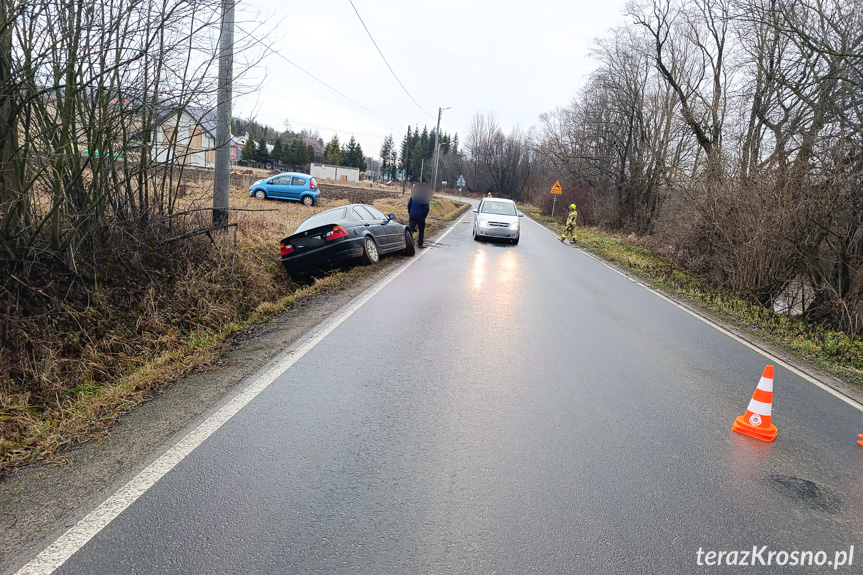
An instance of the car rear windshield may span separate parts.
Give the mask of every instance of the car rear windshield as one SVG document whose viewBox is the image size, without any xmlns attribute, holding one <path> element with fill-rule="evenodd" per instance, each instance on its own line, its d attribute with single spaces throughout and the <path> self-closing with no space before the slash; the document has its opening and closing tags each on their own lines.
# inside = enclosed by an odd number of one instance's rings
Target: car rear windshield
<svg viewBox="0 0 863 575">
<path fill-rule="evenodd" d="M 481 213 L 500 215 L 516 216 L 517 214 L 516 209 L 514 204 L 510 202 L 494 201 L 484 201 L 481 209 Z"/>
<path fill-rule="evenodd" d="M 298 233 L 324 225 L 337 223 L 346 218 L 346 208 L 342 207 L 322 212 L 311 217 L 301 224 L 294 233 Z"/>
</svg>

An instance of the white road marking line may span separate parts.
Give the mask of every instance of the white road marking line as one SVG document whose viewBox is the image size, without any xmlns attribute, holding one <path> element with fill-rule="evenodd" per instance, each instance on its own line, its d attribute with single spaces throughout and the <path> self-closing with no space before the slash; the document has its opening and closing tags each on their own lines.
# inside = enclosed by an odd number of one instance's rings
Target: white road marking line
<svg viewBox="0 0 863 575">
<path fill-rule="evenodd" d="M 319 325 L 297 348 L 275 363 L 235 397 L 199 425 L 62 535 L 58 539 L 19 570 L 16 575 L 48 575 L 58 568 L 135 501 L 287 370 L 373 297 L 429 251 L 427 248 L 419 253 Z M 466 217 L 467 213 L 451 225 L 437 240 L 442 240 Z"/>
<path fill-rule="evenodd" d="M 768 351 L 728 330 L 715 322 L 710 318 L 684 306 L 648 285 L 614 267 L 607 262 L 581 248 L 576 246 L 580 252 L 598 262 L 623 277 L 645 289 L 703 322 L 768 359 L 773 363 L 779 365 L 860 411 L 863 412 L 863 404 L 834 388 L 817 379 L 813 376 L 774 356 Z M 544 225 L 528 217 L 530 221 L 547 231 L 556 238 L 560 237 L 555 232 Z"/>
</svg>

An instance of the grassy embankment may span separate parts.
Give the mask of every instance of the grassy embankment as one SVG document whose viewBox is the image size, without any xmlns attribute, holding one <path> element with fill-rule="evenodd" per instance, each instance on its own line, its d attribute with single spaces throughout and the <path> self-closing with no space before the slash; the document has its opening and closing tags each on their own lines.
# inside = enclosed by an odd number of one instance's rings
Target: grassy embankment
<svg viewBox="0 0 863 575">
<path fill-rule="evenodd" d="M 577 232 L 577 243 L 579 247 L 615 265 L 647 283 L 714 316 L 735 327 L 753 334 L 770 344 L 813 363 L 820 368 L 858 386 L 863 386 L 863 339 L 850 337 L 843 332 L 790 317 L 748 302 L 734 295 L 711 286 L 683 269 L 664 260 L 632 236 L 626 237 L 609 233 L 590 227 L 578 227 Z M 534 206 L 522 206 L 522 210 L 532 218 L 559 233 L 563 232 L 563 221 L 543 215 Z"/>
<path fill-rule="evenodd" d="M 259 201 L 248 197 L 248 183 L 240 176 L 231 192 L 231 208 L 272 211 L 232 212 L 232 220 L 238 223 L 236 259 L 233 248 L 233 234 L 213 236 L 218 248 L 205 236 L 193 237 L 181 246 L 171 243 L 156 247 L 154 254 L 124 256 L 131 262 L 125 268 L 109 262 L 82 296 L 62 302 L 66 314 L 53 322 L 40 318 L 20 317 L 20 333 L 28 333 L 35 361 L 22 360 L 16 369 L 0 373 L 0 475 L 18 465 L 36 461 L 62 462 L 61 450 L 100 436 L 119 416 L 186 374 L 211 367 L 229 347 L 231 338 L 256 324 L 264 322 L 319 294 L 347 288 L 374 270 L 359 266 L 331 273 L 308 285 L 292 284 L 279 263 L 278 242 L 313 213 L 351 202 L 371 203 L 385 213 L 394 212 L 400 221 L 407 222 L 406 199 L 396 190 L 372 190 L 323 184 L 323 200 L 314 207 L 279 201 Z M 427 232 L 434 233 L 469 207 L 440 198 L 433 203 Z M 208 206 L 207 180 L 188 179 L 181 210 Z M 208 211 L 191 213 L 195 225 L 207 226 Z M 176 246 L 174 254 L 158 253 Z"/>
</svg>

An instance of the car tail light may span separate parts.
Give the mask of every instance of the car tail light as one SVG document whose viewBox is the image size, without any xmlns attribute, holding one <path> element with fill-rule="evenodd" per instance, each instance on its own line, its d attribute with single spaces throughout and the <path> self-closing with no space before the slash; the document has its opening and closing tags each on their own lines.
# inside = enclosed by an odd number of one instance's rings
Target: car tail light
<svg viewBox="0 0 863 575">
<path fill-rule="evenodd" d="M 282 256 L 284 256 L 289 255 L 295 251 L 293 246 L 291 245 L 287 245 L 283 243 L 280 243 L 280 251 Z"/>
<path fill-rule="evenodd" d="M 314 191 L 315 189 L 315 182 L 312 178 L 312 180 L 310 180 L 310 190 Z"/>
<path fill-rule="evenodd" d="M 348 236 L 349 234 L 348 230 L 341 226 L 336 225 L 338 226 L 334 226 L 333 230 L 326 234 L 325 239 L 328 241 Z"/>
</svg>

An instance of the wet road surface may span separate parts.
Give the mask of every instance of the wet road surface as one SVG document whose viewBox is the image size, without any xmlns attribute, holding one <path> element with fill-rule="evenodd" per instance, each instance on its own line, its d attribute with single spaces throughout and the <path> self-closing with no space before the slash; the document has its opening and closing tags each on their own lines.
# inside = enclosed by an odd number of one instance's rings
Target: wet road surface
<svg viewBox="0 0 863 575">
<path fill-rule="evenodd" d="M 859 411 L 777 365 L 772 413 L 780 434 L 772 445 L 730 432 L 731 421 L 744 412 L 767 359 L 575 249 L 559 243 L 551 234 L 525 217 L 519 246 L 473 242 L 472 215 L 468 215 L 453 231 L 349 317 L 61 566 L 60 573 L 638 573 L 715 572 L 696 565 L 698 550 L 747 550 L 756 545 L 775 550 L 839 551 L 863 544 L 863 453 L 855 440 L 863 425 Z M 838 572 L 863 572 L 863 547 L 851 567 Z M 776 572 L 774 567 L 758 567 L 744 572 Z"/>
</svg>

